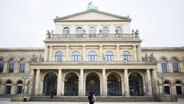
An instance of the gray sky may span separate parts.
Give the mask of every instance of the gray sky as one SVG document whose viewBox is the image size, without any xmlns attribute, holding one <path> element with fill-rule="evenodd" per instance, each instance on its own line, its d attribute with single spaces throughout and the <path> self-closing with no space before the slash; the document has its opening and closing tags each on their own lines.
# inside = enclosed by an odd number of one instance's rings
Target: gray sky
<svg viewBox="0 0 184 104">
<path fill-rule="evenodd" d="M 54 24 L 53 19 L 57 16 L 61 17 L 67 15 L 83 11 L 87 9 L 87 6 L 90 1 L 93 1 L 93 4 L 97 6 L 99 10 L 123 16 L 129 15 L 132 20 L 131 25 L 131 29 L 139 29 L 141 39 L 143 40 L 142 45 L 144 47 L 179 47 L 184 46 L 184 0 L 0 0 L 0 47 L 44 47 L 43 39 L 45 39 L 46 30 L 54 30 Z"/>
</svg>

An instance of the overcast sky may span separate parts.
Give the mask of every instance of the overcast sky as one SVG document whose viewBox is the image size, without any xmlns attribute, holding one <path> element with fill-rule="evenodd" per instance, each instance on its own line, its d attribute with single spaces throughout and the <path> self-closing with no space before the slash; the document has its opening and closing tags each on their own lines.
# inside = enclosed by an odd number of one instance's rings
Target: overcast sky
<svg viewBox="0 0 184 104">
<path fill-rule="evenodd" d="M 100 11 L 103 11 L 118 15 L 125 16 L 129 15 L 132 19 L 131 24 L 131 29 L 139 29 L 141 39 L 143 40 L 142 45 L 144 47 L 179 47 L 184 46 L 184 0 L 4 0 L 0 0 L 0 48 L 5 47 L 44 47 L 44 43 L 43 41 L 45 38 L 46 30 L 54 30 L 54 24 L 53 19 L 57 16 L 61 17 L 67 15 L 83 11 L 85 11 L 89 2 L 93 1 L 93 4 L 97 6 Z"/>
</svg>

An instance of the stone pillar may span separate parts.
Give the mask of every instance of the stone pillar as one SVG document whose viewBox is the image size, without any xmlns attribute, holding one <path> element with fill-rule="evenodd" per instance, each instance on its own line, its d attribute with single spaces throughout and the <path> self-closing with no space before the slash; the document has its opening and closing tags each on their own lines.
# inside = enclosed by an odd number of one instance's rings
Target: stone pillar
<svg viewBox="0 0 184 104">
<path fill-rule="evenodd" d="M 137 45 L 136 47 L 137 57 L 137 61 L 141 61 L 141 49 L 140 45 Z"/>
<path fill-rule="evenodd" d="M 50 47 L 46 45 L 45 48 L 45 54 L 44 61 L 48 61 L 49 55 L 49 53 Z"/>
<path fill-rule="evenodd" d="M 60 96 L 61 94 L 61 86 L 62 76 L 61 78 L 62 73 L 62 69 L 58 69 L 58 73 L 57 86 L 57 96 Z"/>
<path fill-rule="evenodd" d="M 107 96 L 107 82 L 106 73 L 106 69 L 104 69 L 106 68 L 102 69 L 102 96 Z"/>
<path fill-rule="evenodd" d="M 39 95 L 40 89 L 39 84 L 40 86 L 40 69 L 37 69 L 36 74 L 35 89 L 35 95 Z"/>
<path fill-rule="evenodd" d="M 34 94 L 34 87 L 35 89 L 34 82 L 34 78 L 35 76 L 34 69 L 29 69 L 31 70 L 30 75 L 30 87 L 28 93 L 30 95 Z"/>
<path fill-rule="evenodd" d="M 132 60 L 137 61 L 137 52 L 136 45 L 133 45 L 133 51 L 134 59 Z"/>
<path fill-rule="evenodd" d="M 101 45 L 99 45 L 99 61 L 104 61 L 103 58 L 104 57 L 103 54 L 103 46 Z"/>
<path fill-rule="evenodd" d="M 178 63 L 179 67 L 179 71 L 181 72 L 184 72 L 184 63 L 180 62 Z"/>
<path fill-rule="evenodd" d="M 53 53 L 52 55 L 53 46 L 50 46 L 49 57 L 49 61 L 53 61 L 52 59 Z"/>
<path fill-rule="evenodd" d="M 79 84 L 80 82 L 79 87 L 79 96 L 84 96 L 84 69 L 80 69 L 80 77 Z"/>
<path fill-rule="evenodd" d="M 7 73 L 8 71 L 8 62 L 6 60 L 4 63 L 3 69 L 3 73 Z"/>
<path fill-rule="evenodd" d="M 62 78 L 61 83 L 61 96 L 64 96 L 64 88 L 65 82 L 65 78 L 62 77 L 61 80 Z"/>
<path fill-rule="evenodd" d="M 13 82 L 11 90 L 11 94 L 14 95 L 16 94 L 16 84 L 14 83 Z"/>
<path fill-rule="evenodd" d="M 120 54 L 119 45 L 116 45 L 116 61 L 120 61 Z"/>
<path fill-rule="evenodd" d="M 87 46 L 83 45 L 83 49 L 82 54 L 83 52 L 82 57 L 82 61 L 86 61 L 86 47 Z"/>
<path fill-rule="evenodd" d="M 152 73 L 153 85 L 152 83 L 153 87 L 153 91 L 156 92 L 153 94 L 159 94 L 159 90 L 158 86 L 159 88 L 157 81 L 158 79 L 156 73 L 156 69 L 154 69 L 153 68 Z"/>
<path fill-rule="evenodd" d="M 14 73 L 19 73 L 19 61 L 16 61 L 14 64 Z"/>
<path fill-rule="evenodd" d="M 147 87 L 148 91 L 148 93 L 147 91 L 148 95 L 152 95 L 152 90 L 151 81 L 150 70 L 148 69 L 146 70 L 147 80 L 147 85 L 148 89 Z"/>
<path fill-rule="evenodd" d="M 129 84 L 128 73 L 128 69 L 124 69 L 124 81 L 125 85 L 124 83 L 125 87 L 125 96 L 129 96 Z"/>
<path fill-rule="evenodd" d="M 69 56 L 70 52 L 69 54 L 69 45 L 66 45 L 66 49 L 65 54 L 66 56 L 65 61 L 70 61 Z"/>
</svg>

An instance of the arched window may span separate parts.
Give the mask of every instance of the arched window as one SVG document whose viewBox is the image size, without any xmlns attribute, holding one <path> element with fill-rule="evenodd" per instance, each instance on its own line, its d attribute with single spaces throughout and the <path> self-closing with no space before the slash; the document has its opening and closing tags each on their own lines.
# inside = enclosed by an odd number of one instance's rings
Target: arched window
<svg viewBox="0 0 184 104">
<path fill-rule="evenodd" d="M 8 71 L 9 73 L 13 73 L 14 71 L 15 64 L 15 60 L 16 59 L 12 58 L 9 60 L 9 64 Z"/>
<path fill-rule="evenodd" d="M 169 81 L 164 81 L 164 94 L 170 94 L 170 85 Z"/>
<path fill-rule="evenodd" d="M 179 72 L 178 61 L 176 58 L 173 58 L 172 61 L 173 71 L 174 73 L 178 73 Z"/>
<path fill-rule="evenodd" d="M 56 62 L 61 61 L 62 61 L 63 56 L 62 52 L 58 51 L 60 52 L 56 52 L 55 57 L 55 61 L 58 61 Z"/>
<path fill-rule="evenodd" d="M 6 84 L 5 94 L 11 94 L 11 89 L 12 83 L 9 79 L 8 81 L 7 79 Z"/>
<path fill-rule="evenodd" d="M 92 62 L 96 61 L 96 56 L 97 56 L 95 52 L 89 52 L 88 57 L 88 61 L 94 61 Z"/>
<path fill-rule="evenodd" d="M 76 37 L 78 38 L 82 38 L 83 33 L 83 29 L 81 27 L 77 27 L 76 30 Z"/>
<path fill-rule="evenodd" d="M 4 72 L 3 71 L 4 66 L 3 59 L 4 58 L 0 57 L 0 73 Z"/>
<path fill-rule="evenodd" d="M 116 31 L 116 35 L 118 35 L 118 37 L 122 37 L 122 32 L 123 34 L 122 28 L 118 26 L 117 28 L 116 26 L 116 30 L 114 31 Z"/>
<path fill-rule="evenodd" d="M 23 89 L 23 83 L 20 79 L 17 83 L 17 91 L 16 92 L 17 94 L 21 94 Z"/>
<path fill-rule="evenodd" d="M 94 27 L 90 27 L 89 32 L 89 37 L 91 38 L 95 38 L 96 36 L 96 28 Z"/>
<path fill-rule="evenodd" d="M 81 56 L 79 52 L 73 52 L 72 55 L 72 61 L 76 62 L 81 61 Z"/>
<path fill-rule="evenodd" d="M 66 36 L 70 34 L 70 29 L 68 27 L 64 27 L 63 32 L 64 37 L 68 37 Z"/>
<path fill-rule="evenodd" d="M 167 62 L 165 58 L 163 58 L 162 57 L 161 62 L 162 73 L 167 73 Z"/>
<path fill-rule="evenodd" d="M 182 95 L 182 85 L 181 81 L 176 81 L 175 86 L 176 84 L 176 94 L 178 95 Z"/>
<path fill-rule="evenodd" d="M 126 51 L 124 53 L 123 51 L 122 59 L 123 57 L 123 61 L 127 62 L 131 60 L 130 53 Z"/>
<path fill-rule="evenodd" d="M 114 60 L 114 56 L 112 52 L 109 51 L 105 53 L 105 61 L 106 61 L 110 62 Z"/>
<path fill-rule="evenodd" d="M 25 59 L 23 57 L 20 61 L 19 66 L 19 73 L 24 73 L 25 71 Z"/>
<path fill-rule="evenodd" d="M 109 37 L 109 31 L 108 27 L 103 27 L 102 32 L 103 37 L 105 38 Z"/>
</svg>

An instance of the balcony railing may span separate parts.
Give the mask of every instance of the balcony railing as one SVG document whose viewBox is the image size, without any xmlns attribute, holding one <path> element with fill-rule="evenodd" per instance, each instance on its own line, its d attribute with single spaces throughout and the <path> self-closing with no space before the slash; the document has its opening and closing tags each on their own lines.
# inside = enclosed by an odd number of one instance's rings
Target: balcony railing
<svg viewBox="0 0 184 104">
<path fill-rule="evenodd" d="M 51 35 L 47 35 L 47 39 L 52 38 L 50 39 L 55 38 L 139 38 L 139 36 L 134 34 L 105 34 L 107 35 L 99 34 L 49 34 Z"/>
</svg>

